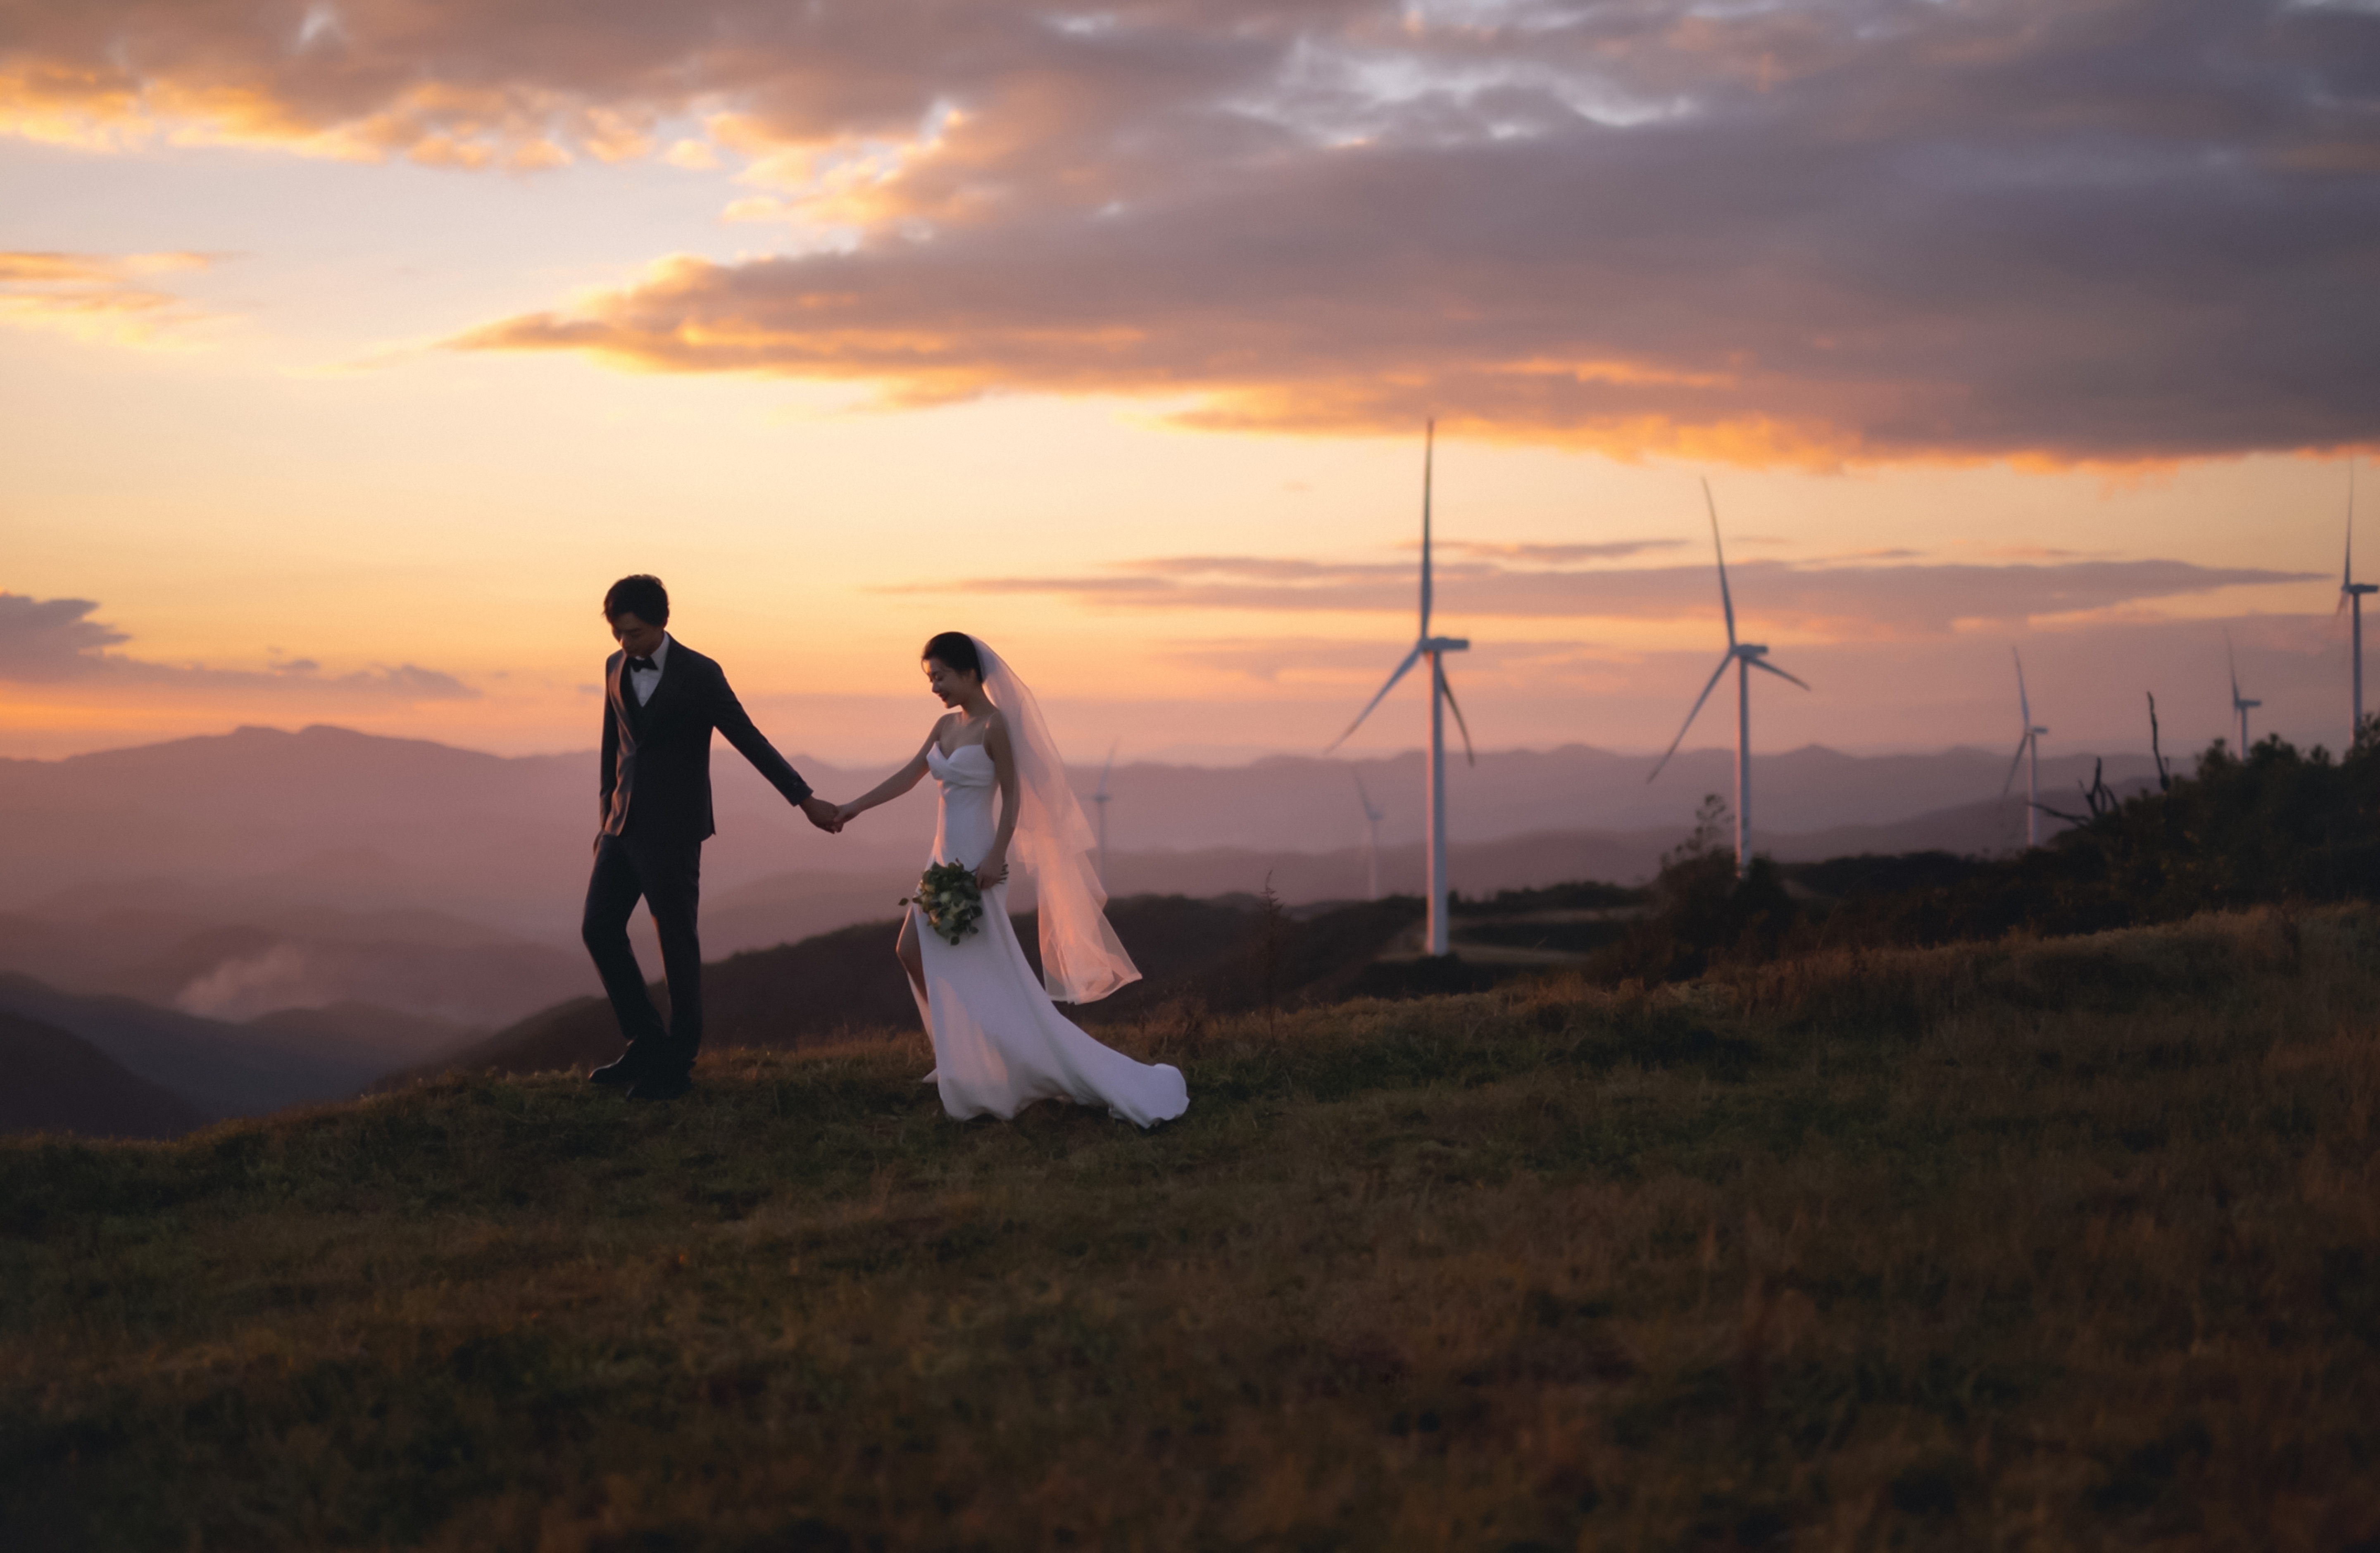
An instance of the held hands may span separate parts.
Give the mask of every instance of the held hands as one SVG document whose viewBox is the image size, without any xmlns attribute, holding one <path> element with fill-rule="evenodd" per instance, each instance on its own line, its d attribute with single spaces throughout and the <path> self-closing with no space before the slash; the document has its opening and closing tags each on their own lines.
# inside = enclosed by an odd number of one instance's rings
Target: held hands
<svg viewBox="0 0 2380 1553">
<path fill-rule="evenodd" d="M 841 807 L 838 812 L 838 830 L 843 825 L 846 825 L 864 811 L 861 806 L 855 804 L 848 804 Z"/>
<path fill-rule="evenodd" d="M 802 811 L 815 827 L 831 834 L 839 833 L 845 819 L 844 812 L 837 805 L 813 795 L 803 800 L 799 806 Z"/>
<path fill-rule="evenodd" d="M 1004 881 L 1008 874 L 1008 867 L 1003 852 L 994 849 L 975 872 L 978 890 L 987 891 Z"/>
</svg>

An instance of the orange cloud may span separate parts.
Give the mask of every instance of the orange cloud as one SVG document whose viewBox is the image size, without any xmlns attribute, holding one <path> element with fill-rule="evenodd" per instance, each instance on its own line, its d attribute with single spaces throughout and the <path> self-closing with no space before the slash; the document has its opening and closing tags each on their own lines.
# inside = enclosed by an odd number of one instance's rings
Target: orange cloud
<svg viewBox="0 0 2380 1553">
<path fill-rule="evenodd" d="M 540 0 L 97 0 L 23 8 L 0 53 L 0 131 L 98 146 L 208 140 L 476 170 L 654 156 L 740 181 L 729 215 L 795 227 L 803 257 L 662 265 L 638 285 L 463 332 L 458 348 L 577 352 L 631 370 L 763 374 L 871 382 L 892 406 L 1004 393 L 1135 394 L 1164 401 L 1187 426 L 1294 432 L 1404 432 L 1427 414 L 1471 436 L 1748 464 L 1968 461 L 2129 466 L 2380 442 L 2380 312 L 2368 306 L 2371 253 L 2380 249 L 2380 121 L 2362 110 L 2374 19 L 2348 5 L 2182 8 L 2155 0 L 1980 0 L 1958 6 L 1701 6 L 1381 7 L 1376 0 L 1141 0 L 1080 16 L 1012 1 L 791 7 L 771 0 L 555 6 Z"/>
<path fill-rule="evenodd" d="M 0 323 L 60 330 L 83 338 L 125 345 L 152 346 L 187 343 L 195 328 L 211 316 L 178 297 L 151 287 L 140 278 L 158 273 L 202 269 L 213 262 L 212 257 L 189 252 L 116 256 L 73 253 L 0 251 Z"/>
</svg>

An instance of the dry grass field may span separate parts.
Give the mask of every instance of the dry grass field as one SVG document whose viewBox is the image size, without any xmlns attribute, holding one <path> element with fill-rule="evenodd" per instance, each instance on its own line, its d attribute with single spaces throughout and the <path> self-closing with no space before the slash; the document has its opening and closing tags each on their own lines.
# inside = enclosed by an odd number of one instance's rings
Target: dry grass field
<svg viewBox="0 0 2380 1553">
<path fill-rule="evenodd" d="M 1204 1021 L 1170 1009 L 1110 1035 L 1188 1071 L 1193 1110 L 1156 1134 L 1051 1106 L 1008 1124 L 942 1118 L 915 1036 L 798 1055 L 719 1052 L 677 1106 L 631 1109 L 568 1076 L 459 1079 L 164 1144 L 0 1143 L 0 1547 L 43 1548 L 1930 1548 L 2380 1547 L 2380 912 L 2351 908 L 2214 917 L 2082 938 L 1801 959 L 1648 992 L 1546 983 L 1463 997 Z"/>
</svg>

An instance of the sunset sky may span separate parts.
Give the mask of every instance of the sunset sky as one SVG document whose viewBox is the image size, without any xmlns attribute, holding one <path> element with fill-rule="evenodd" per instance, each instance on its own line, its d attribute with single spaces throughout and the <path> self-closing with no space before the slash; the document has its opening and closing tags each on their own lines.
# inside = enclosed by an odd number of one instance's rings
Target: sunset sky
<svg viewBox="0 0 2380 1553">
<path fill-rule="evenodd" d="M 2171 753 L 2227 730 L 2226 631 L 2262 730 L 2337 746 L 2347 733 L 2347 627 L 2336 612 L 2351 460 L 2380 442 L 2380 5 L 2353 3 L 1609 3 L 914 5 L 893 0 L 0 1 L 0 756 L 49 757 L 256 723 L 332 722 L 510 753 L 593 746 L 605 584 L 633 569 L 668 580 L 684 640 L 719 658 L 780 747 L 844 760 L 905 754 L 931 718 L 913 654 L 936 629 L 986 636 L 1038 684 L 1076 754 L 1216 760 L 1321 747 L 1411 644 L 1424 419 L 1437 416 L 1441 629 L 1475 639 L 1452 675 L 1482 746 L 1661 748 L 1724 647 L 1699 479 L 1716 491 L 1743 630 L 1814 686 L 1758 686 L 1755 744 L 1900 750 L 2017 742 L 2010 646 L 2022 649 L 2046 753 L 2145 747 L 2144 690 L 2156 693 Z M 1354 742 L 1375 753 L 1420 741 L 1417 679 Z M 1730 723 L 1707 710 L 1689 745 L 1727 743 Z"/>
</svg>

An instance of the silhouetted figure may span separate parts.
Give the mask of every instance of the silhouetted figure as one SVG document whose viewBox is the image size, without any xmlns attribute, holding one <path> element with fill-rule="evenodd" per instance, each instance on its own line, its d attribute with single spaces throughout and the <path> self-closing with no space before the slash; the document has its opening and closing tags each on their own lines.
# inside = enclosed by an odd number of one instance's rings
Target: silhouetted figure
<svg viewBox="0 0 2380 1553">
<path fill-rule="evenodd" d="M 604 597 L 603 613 L 621 649 L 607 661 L 601 758 L 601 826 L 581 931 L 628 1045 L 620 1059 L 589 1074 L 592 1083 L 625 1088 L 631 1099 L 665 1099 L 685 1094 L 702 1035 L 701 962 L 698 928 L 701 846 L 715 831 L 709 770 L 711 734 L 718 731 L 820 830 L 839 831 L 838 806 L 820 798 L 757 729 L 732 691 L 719 664 L 668 636 L 669 599 L 659 578 L 637 574 L 616 582 Z M 644 899 L 657 928 L 672 1009 L 666 1028 L 650 999 L 625 928 L 639 896 Z"/>
</svg>

